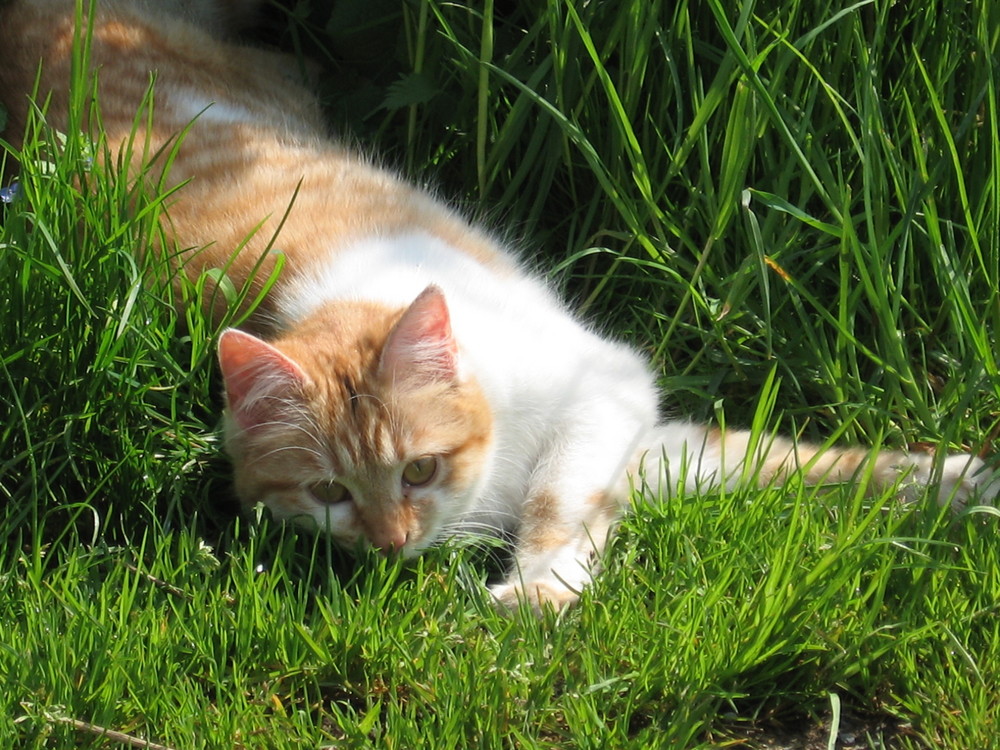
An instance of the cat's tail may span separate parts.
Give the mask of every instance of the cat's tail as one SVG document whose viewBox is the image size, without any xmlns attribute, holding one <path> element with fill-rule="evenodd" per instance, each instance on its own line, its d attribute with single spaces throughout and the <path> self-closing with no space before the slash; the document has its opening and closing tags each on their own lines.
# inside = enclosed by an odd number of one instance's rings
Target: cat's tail
<svg viewBox="0 0 1000 750">
<path fill-rule="evenodd" d="M 912 501 L 928 493 L 941 505 L 949 504 L 957 511 L 971 504 L 993 504 L 1000 493 L 1000 475 L 978 457 L 962 453 L 941 457 L 932 453 L 877 450 L 808 444 L 782 437 L 739 430 L 726 430 L 683 422 L 668 422 L 654 428 L 633 472 L 634 481 L 640 482 L 650 496 L 667 498 L 682 493 L 726 487 L 781 485 L 796 473 L 809 484 L 846 482 L 868 475 L 869 487 L 875 492 L 895 487 L 901 500 Z"/>
</svg>

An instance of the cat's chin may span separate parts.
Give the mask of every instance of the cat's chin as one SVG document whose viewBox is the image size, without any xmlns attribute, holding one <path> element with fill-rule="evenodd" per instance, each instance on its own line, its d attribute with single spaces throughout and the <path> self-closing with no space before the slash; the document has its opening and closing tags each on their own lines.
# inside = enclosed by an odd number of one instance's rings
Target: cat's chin
<svg viewBox="0 0 1000 750">
<path fill-rule="evenodd" d="M 389 555 L 396 555 L 407 560 L 418 557 L 434 544 L 429 543 L 423 543 L 418 546 L 409 544 L 405 546 L 397 553 L 393 547 L 389 551 Z"/>
<path fill-rule="evenodd" d="M 394 548 L 390 549 L 389 554 L 396 555 L 405 559 L 412 559 L 419 556 L 438 544 L 441 540 L 440 531 L 431 527 L 426 532 L 412 536 L 398 551 Z"/>
<path fill-rule="evenodd" d="M 404 560 L 410 560 L 418 557 L 434 545 L 434 540 L 429 540 L 413 543 L 409 542 L 401 547 L 390 546 L 382 547 L 374 544 L 368 540 L 359 540 L 352 544 L 339 544 L 346 550 L 350 552 L 367 551 L 374 551 L 387 558 L 400 558 Z"/>
<path fill-rule="evenodd" d="M 391 545 L 381 546 L 362 536 L 348 536 L 340 529 L 323 522 L 307 514 L 278 519 L 292 524 L 296 527 L 313 534 L 328 537 L 339 548 L 349 553 L 355 554 L 373 550 L 388 557 L 400 557 L 404 559 L 411 559 L 419 556 L 435 545 L 440 539 L 439 531 L 433 529 L 426 533 L 413 536 L 402 545 L 398 547 Z"/>
</svg>

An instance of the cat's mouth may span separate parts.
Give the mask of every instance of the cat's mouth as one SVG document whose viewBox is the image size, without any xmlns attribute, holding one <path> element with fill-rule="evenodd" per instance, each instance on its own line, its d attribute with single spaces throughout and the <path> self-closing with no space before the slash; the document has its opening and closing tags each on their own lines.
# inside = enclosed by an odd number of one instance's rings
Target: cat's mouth
<svg viewBox="0 0 1000 750">
<path fill-rule="evenodd" d="M 384 556 L 410 558 L 415 557 L 432 544 L 436 536 L 433 522 L 408 504 L 403 504 L 395 513 L 382 512 L 375 516 L 366 518 L 362 516 L 360 520 L 362 535 L 368 545 Z"/>
</svg>

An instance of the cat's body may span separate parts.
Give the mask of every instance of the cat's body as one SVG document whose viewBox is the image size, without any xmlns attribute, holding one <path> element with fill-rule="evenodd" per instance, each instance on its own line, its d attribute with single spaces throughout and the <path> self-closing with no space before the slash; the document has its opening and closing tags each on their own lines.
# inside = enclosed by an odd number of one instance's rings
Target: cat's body
<svg viewBox="0 0 1000 750">
<path fill-rule="evenodd" d="M 645 361 L 629 348 L 601 337 L 574 318 L 544 283 L 523 269 L 511 251 L 432 197 L 329 140 L 308 91 L 284 77 L 273 55 L 220 40 L 163 10 L 134 11 L 126 2 L 104 2 L 96 15 L 91 63 L 99 72 L 102 126 L 113 153 L 129 142 L 152 72 L 157 74 L 148 156 L 187 129 L 169 174 L 171 186 L 188 181 L 169 208 L 167 230 L 183 253 L 186 274 L 195 280 L 207 269 L 224 268 L 237 285 L 264 283 L 280 253 L 284 269 L 244 332 L 228 330 L 220 339 L 220 360 L 228 392 L 227 445 L 233 459 L 237 493 L 247 505 L 263 500 L 276 515 L 318 525 L 347 547 L 362 542 L 412 555 L 451 533 L 508 531 L 516 536 L 515 569 L 493 592 L 501 601 L 564 604 L 588 581 L 592 554 L 600 549 L 641 474 L 652 495 L 670 496 L 681 480 L 688 487 L 736 483 L 744 474 L 764 483 L 802 467 L 811 481 L 849 479 L 867 457 L 861 450 L 824 452 L 778 439 L 751 457 L 759 469 L 743 472 L 749 436 L 679 422 L 659 423 L 657 390 Z M 39 59 L 44 61 L 41 92 L 54 92 L 47 120 L 58 129 L 65 123 L 73 28 L 72 0 L 13 1 L 0 10 L 0 97 L 11 113 L 8 139 L 20 136 Z M 997 489 L 979 460 L 961 454 L 942 462 L 938 500 L 960 505 L 975 493 L 992 499 Z M 931 482 L 932 457 L 881 453 L 872 476 L 876 486 L 889 486 L 905 474 L 917 489 Z M 256 3 L 189 3 L 193 19 L 245 17 Z"/>
</svg>

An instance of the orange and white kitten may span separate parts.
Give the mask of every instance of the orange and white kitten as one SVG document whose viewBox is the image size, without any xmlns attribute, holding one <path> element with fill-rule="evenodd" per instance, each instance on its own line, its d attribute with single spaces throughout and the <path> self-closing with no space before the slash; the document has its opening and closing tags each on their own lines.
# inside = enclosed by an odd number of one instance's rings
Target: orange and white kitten
<svg viewBox="0 0 1000 750">
<path fill-rule="evenodd" d="M 218 343 L 227 396 L 226 437 L 239 497 L 249 506 L 262 501 L 278 516 L 320 528 L 347 548 L 362 543 L 412 556 L 449 535 L 485 531 L 515 535 L 514 567 L 493 593 L 503 604 L 566 605 L 590 579 L 592 560 L 630 499 L 631 481 L 641 476 L 652 497 L 669 497 L 686 488 L 734 485 L 744 476 L 766 484 L 801 469 L 811 481 L 850 479 L 867 458 L 863 450 L 818 450 L 780 439 L 751 453 L 747 433 L 660 420 L 654 376 L 635 350 L 603 337 L 576 319 L 542 280 L 525 271 L 509 248 L 426 193 L 329 139 L 310 93 L 283 75 L 274 55 L 224 40 L 212 30 L 253 14 L 252 0 L 129 3 L 97 0 L 90 63 L 99 81 L 100 122 L 113 153 L 121 150 L 138 122 L 153 154 L 187 128 L 169 173 L 169 185 L 187 182 L 169 207 L 165 227 L 182 253 L 185 273 L 196 279 L 208 269 L 224 268 L 238 286 L 268 278 L 280 253 L 285 262 L 277 281 L 244 330 L 225 330 Z M 9 139 L 20 134 L 40 59 L 42 96 L 52 93 L 47 118 L 54 128 L 65 128 L 74 23 L 72 0 L 13 0 L 0 10 L 0 94 L 10 114 Z M 975 495 L 989 501 L 999 487 L 978 457 L 950 456 L 933 471 L 931 456 L 882 453 L 874 459 L 874 482 L 916 497 L 929 484 L 938 501 L 960 506 Z M 153 119 L 134 117 L 155 75 Z"/>
</svg>

